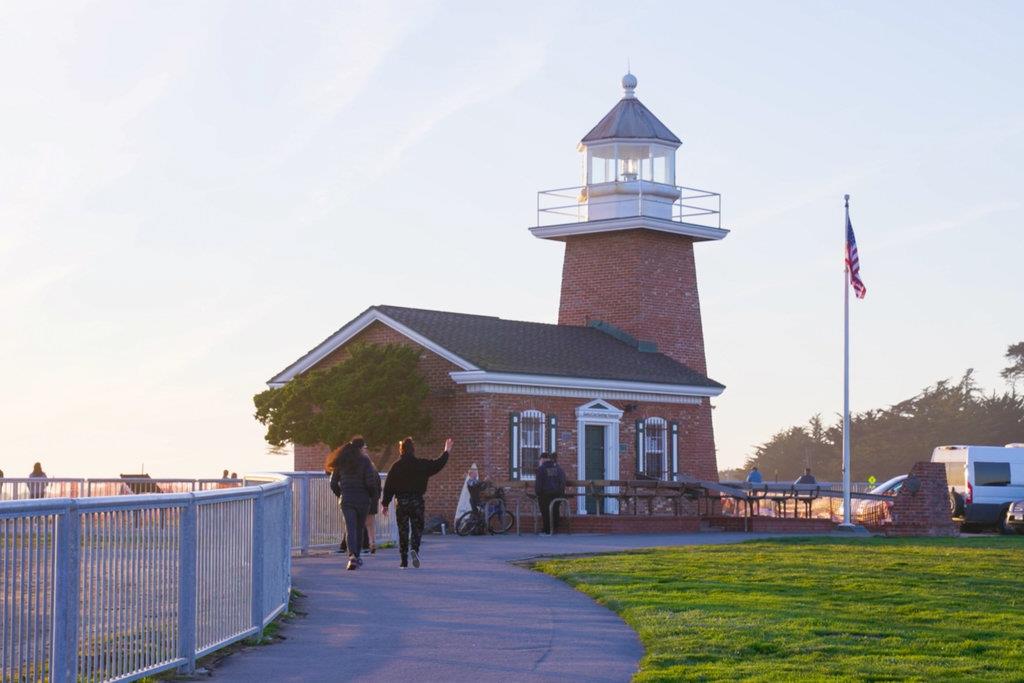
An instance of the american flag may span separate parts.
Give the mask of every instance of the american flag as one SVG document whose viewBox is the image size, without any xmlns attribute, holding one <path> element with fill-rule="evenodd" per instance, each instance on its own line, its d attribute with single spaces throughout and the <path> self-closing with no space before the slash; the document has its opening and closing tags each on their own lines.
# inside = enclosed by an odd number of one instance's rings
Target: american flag
<svg viewBox="0 0 1024 683">
<path fill-rule="evenodd" d="M 866 288 L 860 277 L 859 268 L 859 257 L 854 233 L 848 212 L 847 211 L 846 222 L 846 265 L 852 287 L 857 298 L 864 299 L 866 292 Z"/>
</svg>

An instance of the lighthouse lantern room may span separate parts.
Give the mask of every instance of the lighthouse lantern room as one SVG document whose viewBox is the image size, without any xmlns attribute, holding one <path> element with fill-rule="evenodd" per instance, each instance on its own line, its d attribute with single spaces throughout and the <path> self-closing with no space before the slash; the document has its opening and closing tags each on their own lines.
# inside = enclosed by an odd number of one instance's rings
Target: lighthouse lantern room
<svg viewBox="0 0 1024 683">
<path fill-rule="evenodd" d="M 647 218 L 649 225 L 642 226 L 650 229 L 662 222 L 674 225 L 661 225 L 661 229 L 702 239 L 721 239 L 727 232 L 720 225 L 720 194 L 676 185 L 676 152 L 682 141 L 635 96 L 637 78 L 629 72 L 622 79 L 623 97 L 578 143 L 583 163 L 580 186 L 541 191 L 538 195 L 538 220 L 533 232 L 537 237 L 558 239 L 568 234 L 623 228 L 615 224 L 624 219 Z M 592 224 L 591 229 L 583 229 L 583 223 Z M 577 224 L 571 229 L 565 227 L 571 223 Z M 610 220 L 613 224 L 597 225 Z"/>
</svg>

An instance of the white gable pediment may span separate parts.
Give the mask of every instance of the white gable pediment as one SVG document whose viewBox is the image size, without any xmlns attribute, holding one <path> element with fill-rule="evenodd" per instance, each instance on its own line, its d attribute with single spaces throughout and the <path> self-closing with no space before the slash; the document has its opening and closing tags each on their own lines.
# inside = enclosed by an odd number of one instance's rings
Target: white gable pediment
<svg viewBox="0 0 1024 683">
<path fill-rule="evenodd" d="M 623 411 L 616 408 L 611 404 L 601 399 L 597 399 L 576 408 L 576 414 L 578 419 L 596 418 L 617 421 L 621 419 Z"/>
<path fill-rule="evenodd" d="M 466 371 L 475 371 L 480 369 L 471 363 L 380 311 L 375 308 L 370 308 L 340 329 L 304 356 L 267 382 L 270 387 L 280 387 L 298 375 L 310 369 L 365 329 L 375 322 L 379 322 Z"/>
</svg>

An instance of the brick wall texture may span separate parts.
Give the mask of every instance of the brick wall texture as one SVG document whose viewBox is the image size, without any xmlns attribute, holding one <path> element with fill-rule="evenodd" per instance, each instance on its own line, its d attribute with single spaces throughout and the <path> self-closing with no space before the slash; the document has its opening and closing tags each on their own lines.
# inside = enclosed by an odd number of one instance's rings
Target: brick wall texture
<svg viewBox="0 0 1024 683">
<path fill-rule="evenodd" d="M 629 230 L 576 236 L 566 240 L 558 324 L 585 325 L 591 320 L 600 320 L 616 326 L 638 339 L 656 343 L 658 350 L 702 374 L 707 374 L 693 243 L 690 238 L 647 230 Z"/>
<path fill-rule="evenodd" d="M 958 529 L 952 519 L 945 468 L 942 463 L 916 462 L 909 473 L 910 477 L 916 477 L 920 485 L 916 492 L 912 492 L 906 483 L 897 494 L 892 507 L 892 524 L 886 526 L 886 534 L 900 536 L 958 536 Z"/>
<path fill-rule="evenodd" d="M 634 230 L 572 237 L 566 240 L 559 324 L 582 325 L 593 319 L 603 320 L 644 341 L 655 342 L 660 351 L 704 375 L 706 367 L 692 239 L 650 231 Z M 438 457 L 446 436 L 456 442 L 448 467 L 432 479 L 427 496 L 427 514 L 452 518 L 467 470 L 473 462 L 491 480 L 509 479 L 509 414 L 533 409 L 557 417 L 557 444 L 546 444 L 546 450 L 556 450 L 569 479 L 578 478 L 576 409 L 594 398 L 531 397 L 508 394 L 471 393 L 451 380 L 448 373 L 459 368 L 421 346 L 420 368 L 431 388 L 426 404 L 432 418 L 431 434 L 415 435 L 419 457 Z M 635 422 L 652 416 L 678 422 L 678 472 L 702 479 L 718 480 L 710 400 L 705 398 L 692 405 L 630 401 L 608 401 L 617 408 L 625 410 L 619 430 L 619 472 L 607 472 L 605 478 L 634 478 L 636 462 Z M 338 363 L 348 355 L 347 347 L 356 342 L 417 344 L 381 323 L 374 323 L 317 365 L 320 369 Z M 295 470 L 322 470 L 327 448 L 321 445 L 295 447 Z M 382 444 L 371 444 L 382 470 L 389 464 Z M 683 515 L 693 515 L 689 503 Z"/>
<path fill-rule="evenodd" d="M 455 366 L 383 324 L 375 322 L 317 366 L 326 367 L 346 358 L 346 347 L 353 343 L 401 343 L 421 348 L 420 369 L 431 388 L 425 405 L 432 418 L 431 434 L 416 436 L 418 456 L 434 458 L 440 455 L 444 440 L 448 435 L 456 441 L 449 465 L 431 480 L 427 497 L 427 515 L 440 514 L 449 519 L 453 516 L 466 473 L 472 463 L 476 463 L 485 477 L 496 481 L 509 479 L 509 417 L 511 413 L 534 409 L 557 417 L 557 443 L 555 449 L 569 479 L 577 479 L 577 432 L 576 409 L 592 400 L 583 398 L 540 397 L 499 394 L 471 393 L 451 380 L 448 374 Z M 634 478 L 636 464 L 635 443 L 635 422 L 652 416 L 679 422 L 678 461 L 680 473 L 703 479 L 717 480 L 710 407 L 707 398 L 695 405 L 608 401 L 620 410 L 630 403 L 637 407 L 623 415 L 620 427 L 619 473 L 606 473 L 606 478 Z M 295 447 L 295 470 L 322 470 L 327 448 L 321 445 Z M 384 470 L 389 462 L 382 461 L 382 444 L 370 444 L 376 459 Z"/>
</svg>

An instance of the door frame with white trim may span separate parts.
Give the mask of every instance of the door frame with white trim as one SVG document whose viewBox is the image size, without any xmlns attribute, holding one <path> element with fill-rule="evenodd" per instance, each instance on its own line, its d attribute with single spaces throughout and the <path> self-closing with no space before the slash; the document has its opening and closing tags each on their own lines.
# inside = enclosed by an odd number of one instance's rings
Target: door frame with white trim
<svg viewBox="0 0 1024 683">
<path fill-rule="evenodd" d="M 619 441 L 620 425 L 623 412 L 605 401 L 597 399 L 576 408 L 577 425 L 577 477 L 582 479 L 585 472 L 585 434 L 587 425 L 597 425 L 605 427 L 605 442 L 604 446 L 605 460 L 605 479 L 619 479 Z M 618 514 L 619 510 L 618 500 L 614 497 L 605 499 L 602 514 Z M 581 486 L 578 490 L 577 503 L 577 514 L 586 515 L 584 491 Z M 617 493 L 617 487 L 611 487 L 608 493 Z"/>
</svg>

